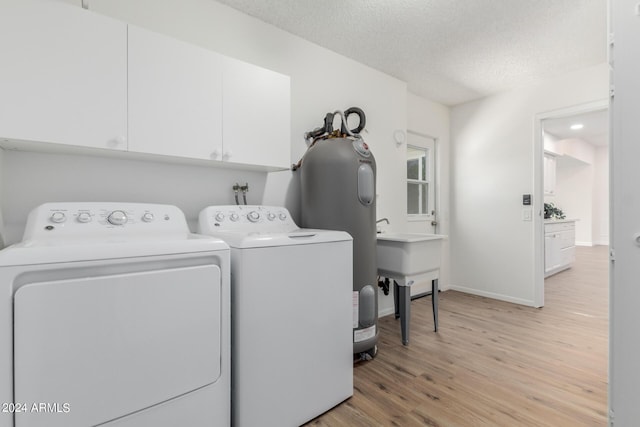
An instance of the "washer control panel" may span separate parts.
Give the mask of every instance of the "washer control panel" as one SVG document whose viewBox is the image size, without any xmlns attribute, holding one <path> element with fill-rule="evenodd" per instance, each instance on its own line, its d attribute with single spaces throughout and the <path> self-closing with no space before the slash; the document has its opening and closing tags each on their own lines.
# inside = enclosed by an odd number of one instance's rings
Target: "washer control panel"
<svg viewBox="0 0 640 427">
<path fill-rule="evenodd" d="M 283 207 L 266 206 L 256 205 L 227 205 L 223 206 L 211 206 L 206 208 L 200 213 L 199 224 L 201 233 L 205 233 L 219 231 L 239 231 L 274 232 L 294 230 L 298 228 L 287 209 Z"/>
<path fill-rule="evenodd" d="M 176 233 L 190 233 L 183 213 L 179 208 L 169 205 L 129 203 L 85 203 L 63 202 L 61 203 L 49 203 L 38 206 L 29 214 L 23 240 L 32 239 L 67 236 L 83 236 L 108 235 L 147 232 Z"/>
</svg>

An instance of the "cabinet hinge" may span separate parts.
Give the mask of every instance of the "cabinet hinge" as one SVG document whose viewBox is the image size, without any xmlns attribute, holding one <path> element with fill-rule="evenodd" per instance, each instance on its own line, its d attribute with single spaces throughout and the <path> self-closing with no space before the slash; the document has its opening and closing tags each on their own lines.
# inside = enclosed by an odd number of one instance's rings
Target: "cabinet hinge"
<svg viewBox="0 0 640 427">
<path fill-rule="evenodd" d="M 609 92 L 609 96 L 612 98 L 614 98 L 615 92 L 615 87 L 616 86 L 612 85 L 611 84 Z"/>
<path fill-rule="evenodd" d="M 611 248 L 609 256 L 610 262 L 615 262 L 615 251 L 612 249 Z"/>
</svg>

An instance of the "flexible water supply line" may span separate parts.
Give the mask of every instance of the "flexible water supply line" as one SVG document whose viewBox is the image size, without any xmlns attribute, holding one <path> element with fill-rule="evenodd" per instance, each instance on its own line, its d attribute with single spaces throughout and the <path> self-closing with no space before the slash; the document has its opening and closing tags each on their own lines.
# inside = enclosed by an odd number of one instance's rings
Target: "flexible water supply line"
<svg viewBox="0 0 640 427">
<path fill-rule="evenodd" d="M 246 193 L 248 192 L 249 188 L 248 183 L 245 183 L 245 185 L 240 187 L 241 192 L 242 190 L 242 195 L 244 203 L 244 205 L 247 205 L 247 200 Z"/>
<path fill-rule="evenodd" d="M 238 196 L 238 192 L 240 188 L 240 185 L 237 183 L 232 187 L 234 191 L 234 194 L 236 205 L 240 205 Z"/>
</svg>

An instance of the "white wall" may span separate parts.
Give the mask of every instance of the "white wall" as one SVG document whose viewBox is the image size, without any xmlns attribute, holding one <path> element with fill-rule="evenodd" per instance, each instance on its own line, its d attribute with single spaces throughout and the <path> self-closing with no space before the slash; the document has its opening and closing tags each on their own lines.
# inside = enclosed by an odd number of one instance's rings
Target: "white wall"
<svg viewBox="0 0 640 427">
<path fill-rule="evenodd" d="M 564 139 L 559 142 L 561 152 L 566 155 L 574 158 L 586 164 L 594 164 L 595 150 L 593 145 L 579 138 L 571 138 L 569 139 Z"/>
<path fill-rule="evenodd" d="M 545 202 L 551 202 L 564 211 L 567 218 L 576 219 L 576 244 L 584 246 L 601 245 L 608 245 L 609 210 L 608 147 L 597 147 L 581 139 L 559 139 L 550 134 L 544 134 L 544 149 L 558 154 L 556 168 L 556 190 L 554 194 L 545 196 Z"/>
<path fill-rule="evenodd" d="M 554 197 L 546 197 L 547 201 L 553 199 L 554 204 L 563 211 L 568 219 L 577 219 L 575 233 L 576 244 L 582 246 L 592 246 L 594 191 L 594 166 L 568 155 L 557 157 L 556 180 L 556 192 Z"/>
<path fill-rule="evenodd" d="M 198 214 L 203 207 L 212 204 L 234 204 L 232 185 L 237 182 L 249 182 L 248 203 L 259 204 L 264 190 L 266 173 L 226 170 L 206 167 L 134 160 L 128 160 L 89 156 L 25 152 L 6 150 L 4 154 L 4 161 L 0 182 L 4 182 L 2 204 L 6 226 L 7 242 L 11 243 L 21 240 L 26 216 L 30 210 L 42 203 L 65 201 L 107 201 L 175 204 L 183 209 L 194 231 Z"/>
<path fill-rule="evenodd" d="M 610 121 L 612 130 L 611 147 L 611 199 L 612 203 L 611 218 L 611 249 L 616 260 L 611 263 L 609 357 L 609 392 L 610 426 L 635 426 L 640 418 L 640 395 L 637 388 L 640 383 L 640 368 L 637 361 L 640 350 L 640 335 L 637 328 L 640 323 L 640 311 L 638 307 L 640 299 L 640 287 L 637 282 L 640 275 L 640 249 L 637 237 L 640 232 L 640 191 L 638 187 L 640 180 L 640 169 L 637 164 L 640 157 L 640 121 L 637 116 L 640 109 L 640 57 L 638 53 L 638 41 L 640 37 L 640 27 L 636 0 L 611 0 L 609 4 L 612 23 L 612 32 L 615 37 L 612 56 L 612 84 L 615 89 L 615 95 L 612 99 Z"/>
<path fill-rule="evenodd" d="M 522 194 L 534 194 L 534 189 L 539 189 L 539 200 L 534 200 L 534 207 L 542 206 L 542 166 L 535 156 L 542 156 L 534 150 L 534 127 L 537 114 L 606 98 L 608 94 L 608 69 L 605 63 L 526 87 L 513 90 L 454 107 L 451 116 L 451 286 L 455 289 L 528 305 L 534 305 L 535 278 L 535 240 L 536 226 L 541 228 L 542 217 L 535 211 L 534 221 L 522 221 Z M 534 177 L 538 177 L 541 183 L 537 185 Z M 539 171 L 534 171 L 534 165 L 538 165 Z"/>
<path fill-rule="evenodd" d="M 543 146 L 544 150 L 558 155 L 562 154 L 560 151 L 560 143 L 561 139 L 552 134 L 551 134 L 543 130 Z"/>
</svg>

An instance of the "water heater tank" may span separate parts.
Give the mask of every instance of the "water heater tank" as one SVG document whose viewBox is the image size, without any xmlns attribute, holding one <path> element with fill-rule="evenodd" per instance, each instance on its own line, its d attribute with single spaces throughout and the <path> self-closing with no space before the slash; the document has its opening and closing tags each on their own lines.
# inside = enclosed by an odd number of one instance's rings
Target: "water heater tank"
<svg viewBox="0 0 640 427">
<path fill-rule="evenodd" d="M 353 331 L 354 353 L 368 353 L 375 356 L 378 335 L 377 324 L 378 316 L 376 248 L 376 166 L 374 157 L 367 145 L 358 135 L 353 137 L 330 137 L 317 140 L 304 155 L 300 169 L 301 175 L 301 223 L 303 227 L 347 231 L 353 238 L 353 298 L 354 310 Z"/>
</svg>

